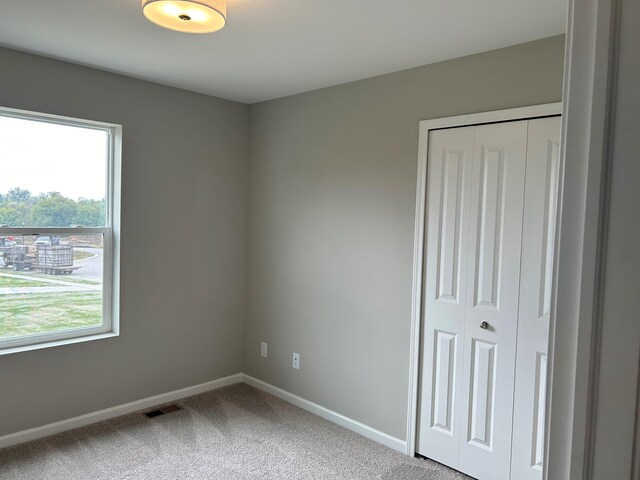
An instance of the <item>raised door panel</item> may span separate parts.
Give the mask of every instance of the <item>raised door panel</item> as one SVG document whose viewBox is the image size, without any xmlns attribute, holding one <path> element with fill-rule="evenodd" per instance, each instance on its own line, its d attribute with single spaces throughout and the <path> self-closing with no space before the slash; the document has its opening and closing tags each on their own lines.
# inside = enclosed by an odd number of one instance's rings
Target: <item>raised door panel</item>
<svg viewBox="0 0 640 480">
<path fill-rule="evenodd" d="M 456 365 L 457 335 L 452 333 L 437 331 L 433 333 L 435 342 L 433 352 L 434 369 L 433 374 L 433 387 L 431 417 L 431 428 L 435 430 L 450 436 L 454 436 L 453 425 L 453 406 Z"/>
<path fill-rule="evenodd" d="M 469 406 L 469 426 L 466 441 L 489 452 L 493 450 L 493 432 L 494 420 L 496 360 L 496 344 L 475 340 L 472 342 L 471 371 L 471 390 Z"/>
<path fill-rule="evenodd" d="M 512 458 L 512 478 L 526 480 L 541 480 L 544 460 L 544 426 L 547 368 L 547 353 L 552 273 L 557 201 L 560 143 L 560 117 L 530 120 L 528 130 L 527 161 L 522 251 L 521 286 L 517 351 Z"/>
<path fill-rule="evenodd" d="M 509 478 L 517 327 L 519 286 L 527 136 L 527 121 L 516 121 L 475 127 L 474 146 L 467 270 L 467 289 L 463 351 L 462 408 L 460 459 L 459 470 L 481 480 L 505 480 Z"/>
<path fill-rule="evenodd" d="M 424 312 L 422 334 L 421 384 L 417 452 L 457 469 L 459 458 L 459 430 L 461 411 L 462 346 L 466 300 L 466 268 L 474 127 L 466 127 L 430 132 L 428 157 L 426 240 L 424 274 Z"/>
</svg>

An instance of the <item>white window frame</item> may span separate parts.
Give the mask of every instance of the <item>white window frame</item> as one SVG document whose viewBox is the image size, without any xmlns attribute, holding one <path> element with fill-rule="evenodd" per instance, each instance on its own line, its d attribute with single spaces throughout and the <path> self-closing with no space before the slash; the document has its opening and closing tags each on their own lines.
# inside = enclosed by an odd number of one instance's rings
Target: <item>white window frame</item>
<svg viewBox="0 0 640 480">
<path fill-rule="evenodd" d="M 108 143 L 105 199 L 106 203 L 106 225 L 102 227 L 59 228 L 55 227 L 0 227 L 0 236 L 15 235 L 48 235 L 81 234 L 94 235 L 101 234 L 103 238 L 102 324 L 98 326 L 68 329 L 45 333 L 5 338 L 0 338 L 0 355 L 30 350 L 113 337 L 119 335 L 119 282 L 120 206 L 121 151 L 122 126 L 114 124 L 0 107 L 0 116 L 54 124 L 99 130 L 107 133 Z"/>
</svg>

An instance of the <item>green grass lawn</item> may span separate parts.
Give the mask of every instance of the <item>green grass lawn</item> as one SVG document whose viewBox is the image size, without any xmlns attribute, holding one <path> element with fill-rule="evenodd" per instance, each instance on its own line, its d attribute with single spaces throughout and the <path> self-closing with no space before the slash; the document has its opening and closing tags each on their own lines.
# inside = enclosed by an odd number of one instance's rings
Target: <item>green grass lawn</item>
<svg viewBox="0 0 640 480">
<path fill-rule="evenodd" d="M 22 278 L 18 279 L 13 277 L 4 276 L 0 273 L 0 288 L 5 287 L 31 287 L 46 286 L 51 285 L 44 282 L 40 282 L 34 279 L 27 278 L 23 279 Z"/>
<path fill-rule="evenodd" d="M 27 280 L 36 281 L 39 279 L 46 279 L 59 280 L 67 282 L 91 285 L 96 285 L 102 283 L 95 281 L 77 278 L 73 274 L 67 275 L 56 275 L 46 274 L 39 272 L 27 271 L 29 272 L 21 271 L 17 271 L 5 270 L 6 273 L 23 277 Z M 38 285 L 33 286 L 43 286 L 44 282 L 38 282 Z M 26 285 L 3 285 L 6 286 L 28 286 Z M 52 285 L 54 284 L 48 283 L 46 285 Z M 0 269 L 0 278 L 2 273 Z"/>
<path fill-rule="evenodd" d="M 0 295 L 0 338 L 28 335 L 84 327 L 101 325 L 102 305 L 102 296 L 100 292 L 62 292 L 60 293 L 28 294 L 20 294 Z"/>
</svg>

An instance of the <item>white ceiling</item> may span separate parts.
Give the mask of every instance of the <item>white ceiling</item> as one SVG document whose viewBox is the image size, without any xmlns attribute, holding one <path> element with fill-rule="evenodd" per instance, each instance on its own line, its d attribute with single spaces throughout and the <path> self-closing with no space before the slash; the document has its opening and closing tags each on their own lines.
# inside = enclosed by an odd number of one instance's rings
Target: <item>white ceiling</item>
<svg viewBox="0 0 640 480">
<path fill-rule="evenodd" d="M 140 0 L 0 0 L 0 45 L 41 54 L 186 89 L 247 103 L 251 103 L 360 79 L 563 33 L 565 29 L 567 0 L 228 0 L 228 25 L 220 32 L 203 35 L 182 34 L 160 28 L 146 20 L 142 14 Z"/>
</svg>

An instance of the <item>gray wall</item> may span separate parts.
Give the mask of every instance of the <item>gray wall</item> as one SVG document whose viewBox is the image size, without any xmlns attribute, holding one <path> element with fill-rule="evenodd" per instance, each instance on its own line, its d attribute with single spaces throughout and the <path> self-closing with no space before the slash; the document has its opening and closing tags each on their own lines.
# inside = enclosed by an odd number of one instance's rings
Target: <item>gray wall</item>
<svg viewBox="0 0 640 480">
<path fill-rule="evenodd" d="M 397 437 L 404 438 L 407 394 L 413 234 L 418 128 L 421 119 L 558 101 L 561 94 L 564 37 L 557 37 L 263 103 L 252 107 L 0 48 L 0 105 L 123 124 L 123 171 L 121 337 L 0 357 L 0 435 L 36 426 L 243 371 Z M 293 350 L 302 354 L 300 372 L 290 368 Z M 259 357 L 259 341 L 269 341 L 269 359 Z M 175 247 L 184 243 L 180 261 L 174 261 Z"/>
<path fill-rule="evenodd" d="M 121 337 L 23 353 L 0 356 L 0 436 L 9 433 L 241 372 L 245 293 L 245 259 L 248 139 L 248 106 L 231 102 L 0 48 L 0 105 L 123 124 L 121 291 Z"/>
<path fill-rule="evenodd" d="M 248 241 L 249 287 L 244 372 L 399 438 L 405 438 L 408 379 L 413 236 L 417 158 L 418 122 L 424 119 L 560 101 L 562 84 L 564 36 L 556 37 L 285 98 L 251 106 L 249 233 Z M 301 353 L 301 370 L 291 369 L 292 351 Z M 269 342 L 269 359 L 259 357 L 259 341 Z"/>
<path fill-rule="evenodd" d="M 639 157 L 640 145 L 640 53 L 637 48 L 640 43 L 640 3 L 636 0 L 622 0 L 619 5 L 620 23 L 611 23 L 619 37 L 619 56 L 615 71 L 616 95 L 610 106 L 615 113 L 612 126 L 610 152 L 605 161 L 609 161 L 610 175 L 610 186 L 607 224 L 604 275 L 602 290 L 602 311 L 599 364 L 597 368 L 597 396 L 594 402 L 595 409 L 592 478 L 640 478 L 640 322 L 638 316 L 640 309 L 640 254 L 638 250 L 640 243 L 640 225 L 638 218 L 640 167 Z M 596 68 L 607 68 L 603 61 Z"/>
</svg>

